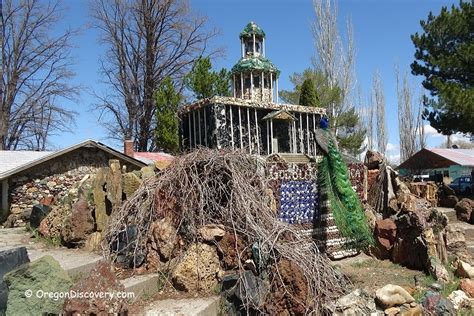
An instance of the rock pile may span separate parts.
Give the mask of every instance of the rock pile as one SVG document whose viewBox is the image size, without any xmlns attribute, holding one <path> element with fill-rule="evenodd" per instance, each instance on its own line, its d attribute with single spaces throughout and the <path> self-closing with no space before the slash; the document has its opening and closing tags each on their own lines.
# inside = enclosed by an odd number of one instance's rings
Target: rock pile
<svg viewBox="0 0 474 316">
<path fill-rule="evenodd" d="M 145 167 L 140 171 L 127 172 L 123 171 L 118 160 L 109 160 L 109 167 L 97 169 L 94 175 L 86 175 L 70 189 L 63 194 L 61 199 L 56 200 L 50 207 L 49 212 L 41 221 L 38 228 L 39 233 L 43 236 L 57 241 L 69 247 L 76 247 L 85 245 L 88 250 L 99 250 L 102 239 L 102 232 L 106 227 L 109 216 L 122 205 L 122 203 L 136 191 L 145 178 L 156 172 L 153 166 Z"/>
<path fill-rule="evenodd" d="M 456 204 L 454 208 L 455 208 L 457 218 L 461 221 L 468 222 L 466 223 L 474 224 L 474 201 L 470 199 L 466 198 L 464 198 Z"/>
<path fill-rule="evenodd" d="M 97 171 L 97 168 L 90 166 L 80 166 L 65 173 L 61 173 L 47 176 L 42 176 L 32 179 L 26 176 L 14 178 L 15 182 L 11 184 L 12 189 L 10 193 L 10 214 L 4 225 L 6 227 L 12 227 L 25 226 L 29 221 L 30 214 L 33 207 L 38 204 L 50 205 L 56 200 L 62 200 L 71 188 L 77 185 L 85 176 L 93 174 Z"/>
<path fill-rule="evenodd" d="M 410 268 L 428 271 L 437 279 L 446 282 L 449 278 L 449 274 L 443 265 L 447 263 L 446 234 L 447 217 L 431 206 L 436 205 L 436 188 L 434 184 L 406 183 L 402 181 L 397 172 L 380 160 L 378 164 L 370 163 L 376 155 L 368 154 L 370 158 L 365 159 L 368 167 L 378 166 L 376 179 L 369 190 L 368 202 L 375 211 L 375 228 L 374 233 L 377 244 L 371 250 L 372 254 L 381 259 L 389 259 L 394 262 Z"/>
</svg>

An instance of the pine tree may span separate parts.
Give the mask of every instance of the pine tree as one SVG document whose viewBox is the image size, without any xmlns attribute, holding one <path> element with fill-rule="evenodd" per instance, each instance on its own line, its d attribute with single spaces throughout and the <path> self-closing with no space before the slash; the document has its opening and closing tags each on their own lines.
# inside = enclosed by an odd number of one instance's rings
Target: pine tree
<svg viewBox="0 0 474 316">
<path fill-rule="evenodd" d="M 308 106 L 317 107 L 319 103 L 318 97 L 317 94 L 313 80 L 310 78 L 306 78 L 308 79 L 305 79 L 301 87 L 301 91 L 299 100 L 299 104 L 304 106 Z"/>
<path fill-rule="evenodd" d="M 452 5 L 450 12 L 447 7 L 443 7 L 439 15 L 435 16 L 430 12 L 427 21 L 419 21 L 423 30 L 422 34 L 415 33 L 411 38 L 416 48 L 415 59 L 411 66 L 412 74 L 424 76 L 423 86 L 431 92 L 432 99 L 427 104 L 424 115 L 430 122 L 432 126 L 442 133 L 449 134 L 456 132 L 474 133 L 474 31 L 474 6 L 472 2 L 461 2 L 459 7 Z"/>
<path fill-rule="evenodd" d="M 326 108 L 331 104 L 338 106 L 342 103 L 342 90 L 337 86 L 331 88 L 327 77 L 319 70 L 307 69 L 302 73 L 295 73 L 289 77 L 295 88 L 291 91 L 282 90 L 280 93 L 281 98 L 286 102 L 293 104 L 309 105 Z M 344 111 L 336 111 L 337 115 L 337 121 L 332 117 L 332 113 L 328 113 L 331 130 L 334 132 L 337 130 L 337 140 L 341 148 L 345 151 L 355 156 L 364 150 L 363 143 L 366 136 L 366 130 L 361 127 L 362 123 L 356 109 L 352 107 Z M 312 83 L 313 87 L 308 87 L 309 83 Z M 306 84 L 306 87 L 302 87 Z"/>
<path fill-rule="evenodd" d="M 209 98 L 217 95 L 222 96 L 230 96 L 230 76 L 227 70 L 223 68 L 218 72 L 212 71 L 212 64 L 209 57 L 204 58 L 199 58 L 196 62 L 191 72 L 186 76 L 185 80 L 187 88 L 193 93 L 195 98 L 198 99 Z"/>
<path fill-rule="evenodd" d="M 172 154 L 176 154 L 179 149 L 178 122 L 177 112 L 179 104 L 181 100 L 181 96 L 175 89 L 172 79 L 167 76 L 162 82 L 155 93 L 157 127 L 155 131 L 155 137 L 156 147 L 159 149 Z"/>
</svg>

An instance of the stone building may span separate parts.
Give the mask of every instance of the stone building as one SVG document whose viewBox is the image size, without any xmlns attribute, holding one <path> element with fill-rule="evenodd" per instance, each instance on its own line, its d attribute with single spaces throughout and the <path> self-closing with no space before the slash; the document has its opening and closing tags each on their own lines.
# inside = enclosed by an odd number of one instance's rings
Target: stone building
<svg viewBox="0 0 474 316">
<path fill-rule="evenodd" d="M 274 195 L 277 201 L 279 218 L 286 222 L 306 225 L 308 232 L 313 234 L 323 247 L 335 257 L 342 256 L 341 240 L 330 211 L 324 208 L 324 195 L 317 191 L 317 165 L 327 147 L 327 136 L 320 128 L 320 119 L 326 115 L 326 109 L 322 108 L 280 103 L 278 99 L 278 80 L 280 72 L 266 56 L 264 31 L 251 21 L 240 34 L 241 58 L 231 69 L 233 97 L 223 97 L 219 96 L 200 100 L 182 107 L 179 112 L 180 122 L 180 143 L 183 151 L 192 150 L 201 146 L 218 149 L 227 148 L 242 150 L 266 161 L 266 171 Z M 344 156 L 349 166 L 352 182 L 361 199 L 366 199 L 366 172 L 363 164 L 351 157 Z"/>
<path fill-rule="evenodd" d="M 1 193 L 0 200 L 1 204 L 0 223 L 2 223 L 8 218 L 9 226 L 18 226 L 23 224 L 28 218 L 27 212 L 36 204 L 42 203 L 47 204 L 54 200 L 59 200 L 74 185 L 81 181 L 84 177 L 95 174 L 98 169 L 108 166 L 111 159 L 117 159 L 128 171 L 138 170 L 147 165 L 146 163 L 126 155 L 99 142 L 88 140 L 59 151 L 45 152 L 19 151 L 0 151 L 0 177 Z"/>
</svg>

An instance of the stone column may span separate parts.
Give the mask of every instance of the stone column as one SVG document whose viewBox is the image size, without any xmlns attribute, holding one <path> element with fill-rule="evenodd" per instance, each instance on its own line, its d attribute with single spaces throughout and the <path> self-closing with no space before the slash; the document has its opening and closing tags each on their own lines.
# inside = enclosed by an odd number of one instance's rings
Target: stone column
<svg viewBox="0 0 474 316">
<path fill-rule="evenodd" d="M 273 77 L 271 71 L 270 73 L 270 97 L 271 95 L 270 100 L 270 102 L 273 102 Z"/>
<path fill-rule="evenodd" d="M 240 73 L 241 89 L 241 99 L 245 99 L 244 94 L 245 90 L 244 86 L 243 73 Z"/>
<path fill-rule="evenodd" d="M 250 89 L 250 99 L 253 99 L 254 95 L 253 96 L 254 89 L 253 78 L 253 74 L 254 73 L 250 72 L 250 80 L 251 84 Z"/>
</svg>

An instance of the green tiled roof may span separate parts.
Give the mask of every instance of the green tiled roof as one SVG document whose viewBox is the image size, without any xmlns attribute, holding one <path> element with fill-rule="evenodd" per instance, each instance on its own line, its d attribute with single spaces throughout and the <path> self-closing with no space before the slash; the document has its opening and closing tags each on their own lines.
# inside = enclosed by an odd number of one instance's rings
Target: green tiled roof
<svg viewBox="0 0 474 316">
<path fill-rule="evenodd" d="M 257 25 L 253 22 L 249 22 L 240 34 L 240 38 L 253 36 L 252 35 L 254 34 L 258 36 L 265 37 L 265 34 L 263 30 Z"/>
<path fill-rule="evenodd" d="M 248 72 L 253 71 L 263 71 L 275 73 L 278 76 L 280 72 L 272 62 L 268 59 L 261 56 L 256 57 L 253 56 L 240 59 L 238 63 L 233 66 L 231 70 L 232 73 Z"/>
</svg>

